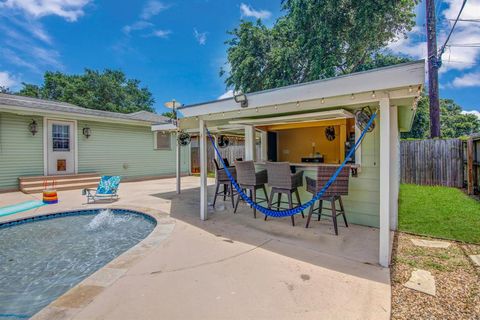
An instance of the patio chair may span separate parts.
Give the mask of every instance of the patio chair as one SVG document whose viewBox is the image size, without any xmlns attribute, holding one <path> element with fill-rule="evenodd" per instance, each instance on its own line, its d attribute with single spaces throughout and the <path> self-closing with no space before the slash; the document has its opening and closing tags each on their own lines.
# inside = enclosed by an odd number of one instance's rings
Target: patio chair
<svg viewBox="0 0 480 320">
<path fill-rule="evenodd" d="M 263 170 L 255 173 L 255 166 L 253 161 L 236 161 L 237 177 L 237 182 L 244 192 L 249 191 L 249 197 L 256 203 L 268 202 L 268 197 L 265 185 L 267 182 L 267 171 Z M 257 202 L 256 191 L 262 188 L 266 199 L 261 199 Z M 235 206 L 234 213 L 236 213 L 241 196 L 238 195 Z M 256 218 L 256 210 L 257 209 L 253 208 L 254 218 Z"/>
<path fill-rule="evenodd" d="M 303 185 L 303 170 L 295 173 L 291 172 L 290 164 L 287 162 L 267 162 L 266 165 L 268 173 L 268 183 L 271 190 L 268 207 L 271 208 L 273 200 L 275 194 L 278 194 L 277 206 L 277 210 L 280 210 L 282 194 L 286 194 L 288 199 L 288 205 L 290 209 L 293 208 L 292 194 L 295 194 L 297 201 L 297 205 L 301 205 L 300 197 L 297 188 Z M 291 216 L 292 226 L 295 226 L 294 214 Z M 305 213 L 301 212 L 303 219 Z"/>
<path fill-rule="evenodd" d="M 306 227 L 308 229 L 312 214 L 316 212 L 318 215 L 318 221 L 320 221 L 322 214 L 322 209 L 331 211 L 331 215 L 323 214 L 326 216 L 332 218 L 334 226 L 335 234 L 338 235 L 337 216 L 342 214 L 346 228 L 348 225 L 342 200 L 342 196 L 348 195 L 349 173 L 351 168 L 347 167 L 343 167 L 343 168 L 335 181 L 330 186 L 319 200 L 319 204 L 318 208 L 314 208 L 315 204 L 311 206 L 306 223 Z M 334 173 L 338 168 L 338 166 L 319 166 L 317 173 L 317 178 L 313 179 L 309 177 L 306 177 L 307 191 L 313 194 L 315 194 L 320 191 Z M 324 201 L 330 201 L 330 208 L 322 206 Z M 338 201 L 340 207 L 340 211 L 336 206 L 336 201 Z"/>
<path fill-rule="evenodd" d="M 97 189 L 92 189 L 88 188 L 82 190 L 82 194 L 87 196 L 87 204 L 91 201 L 95 202 L 99 200 L 108 200 L 112 201 L 118 199 L 118 195 L 117 193 L 121 178 L 120 176 L 102 176 L 98 185 Z"/>
<path fill-rule="evenodd" d="M 215 207 L 216 201 L 218 196 L 223 194 L 223 201 L 225 201 L 227 197 L 231 197 L 232 208 L 234 208 L 234 195 L 235 195 L 233 186 L 225 171 L 225 169 L 220 167 L 216 159 L 212 159 L 215 166 L 216 188 L 213 203 L 213 207 Z M 227 165 L 230 172 L 234 179 L 236 179 L 236 171 L 235 167 Z M 223 186 L 223 191 L 220 191 L 220 186 L 224 185 Z M 226 165 L 228 163 L 224 161 Z"/>
</svg>

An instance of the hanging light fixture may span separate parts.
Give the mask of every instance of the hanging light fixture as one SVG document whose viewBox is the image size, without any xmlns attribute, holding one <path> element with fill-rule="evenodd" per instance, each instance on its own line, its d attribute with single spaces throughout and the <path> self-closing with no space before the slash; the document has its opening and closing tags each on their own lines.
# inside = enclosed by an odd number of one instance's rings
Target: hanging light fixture
<svg viewBox="0 0 480 320">
<path fill-rule="evenodd" d="M 38 131 L 38 125 L 37 123 L 33 118 L 32 121 L 28 126 L 28 129 L 30 133 L 34 136 L 35 136 L 35 135 Z"/>
</svg>

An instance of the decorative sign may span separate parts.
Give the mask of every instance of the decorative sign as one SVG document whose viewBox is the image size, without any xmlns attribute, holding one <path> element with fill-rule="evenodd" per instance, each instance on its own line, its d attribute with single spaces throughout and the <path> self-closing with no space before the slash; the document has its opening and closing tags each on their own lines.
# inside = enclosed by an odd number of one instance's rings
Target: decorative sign
<svg viewBox="0 0 480 320">
<path fill-rule="evenodd" d="M 325 130 L 325 135 L 328 141 L 333 141 L 335 138 L 335 128 L 332 126 L 327 126 Z"/>
<path fill-rule="evenodd" d="M 64 159 L 58 159 L 57 162 L 57 171 L 66 171 L 66 160 Z"/>
</svg>

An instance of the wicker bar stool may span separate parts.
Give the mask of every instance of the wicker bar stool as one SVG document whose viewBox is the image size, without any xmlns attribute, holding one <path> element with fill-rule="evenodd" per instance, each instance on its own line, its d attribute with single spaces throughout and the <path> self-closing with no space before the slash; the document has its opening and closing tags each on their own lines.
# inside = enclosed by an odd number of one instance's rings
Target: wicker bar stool
<svg viewBox="0 0 480 320">
<path fill-rule="evenodd" d="M 289 209 L 293 208 L 292 194 L 294 193 L 296 197 L 298 205 L 301 205 L 300 197 L 297 188 L 303 185 L 303 170 L 293 174 L 291 173 L 290 164 L 286 162 L 267 162 L 266 164 L 268 175 L 268 183 L 271 190 L 269 204 L 269 208 L 271 208 L 274 195 L 278 193 L 277 210 L 281 209 L 280 208 L 282 194 L 287 194 Z M 292 225 L 295 225 L 294 215 L 291 216 Z M 304 219 L 304 214 L 302 210 L 302 216 Z"/>
<path fill-rule="evenodd" d="M 248 190 L 250 198 L 256 203 L 257 203 L 268 202 L 268 197 L 265 185 L 267 182 L 267 174 L 266 169 L 255 173 L 255 166 L 253 161 L 237 161 L 235 165 L 237 174 L 237 181 L 239 185 L 244 191 Z M 261 199 L 257 202 L 256 193 L 257 189 L 263 189 L 265 195 L 265 199 Z M 236 213 L 241 196 L 238 195 L 235 206 L 234 213 Z M 257 209 L 253 208 L 254 218 L 256 218 L 256 210 Z"/>
<path fill-rule="evenodd" d="M 234 206 L 234 195 L 235 195 L 233 186 L 225 171 L 225 169 L 220 167 L 216 159 L 213 159 L 214 164 L 216 169 L 215 171 L 216 183 L 216 188 L 213 203 L 213 207 L 215 207 L 217 196 L 222 195 L 223 197 L 223 201 L 225 201 L 227 197 L 231 197 L 232 209 Z M 228 167 L 229 172 L 230 172 L 234 179 L 236 179 L 236 171 L 235 167 Z M 221 191 L 219 187 L 223 185 L 223 191 Z"/>
<path fill-rule="evenodd" d="M 318 221 L 320 221 L 322 214 L 322 209 L 331 211 L 331 215 L 325 215 L 332 218 L 336 235 L 338 235 L 337 216 L 342 214 L 346 228 L 348 225 L 342 200 L 342 196 L 348 195 L 349 173 L 349 167 L 343 167 L 335 181 L 330 186 L 319 200 L 319 204 L 318 208 L 314 208 L 315 204 L 311 206 L 306 224 L 306 228 L 308 228 L 313 212 L 318 214 Z M 320 191 L 337 169 L 340 166 L 322 166 L 318 168 L 316 180 L 308 177 L 306 177 L 307 187 L 307 191 L 315 195 L 316 193 Z M 329 201 L 331 205 L 330 208 L 322 206 L 324 201 Z M 340 211 L 336 206 L 336 201 L 338 201 L 340 207 Z"/>
</svg>

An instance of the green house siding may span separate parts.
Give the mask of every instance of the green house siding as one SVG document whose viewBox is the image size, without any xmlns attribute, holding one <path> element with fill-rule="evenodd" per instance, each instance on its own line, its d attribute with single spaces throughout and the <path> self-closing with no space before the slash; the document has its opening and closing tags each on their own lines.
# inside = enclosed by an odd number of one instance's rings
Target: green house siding
<svg viewBox="0 0 480 320">
<path fill-rule="evenodd" d="M 0 112 L 0 190 L 18 189 L 18 176 L 43 175 L 44 171 L 43 162 L 43 118 L 34 116 L 22 116 L 9 113 Z M 34 118 L 38 125 L 38 133 L 34 136 L 29 132 L 28 127 Z"/>
<path fill-rule="evenodd" d="M 98 172 L 105 175 L 120 175 L 126 178 L 136 178 L 174 174 L 176 170 L 175 165 L 176 154 L 175 149 L 174 137 L 172 135 L 172 150 L 154 150 L 154 135 L 149 127 L 87 121 L 78 121 L 78 169 L 79 173 L 91 172 Z M 182 171 L 188 172 L 189 166 L 189 147 L 183 147 L 181 156 L 182 160 Z M 87 126 L 91 128 L 91 136 L 87 139 L 82 133 L 83 128 Z"/>
</svg>

